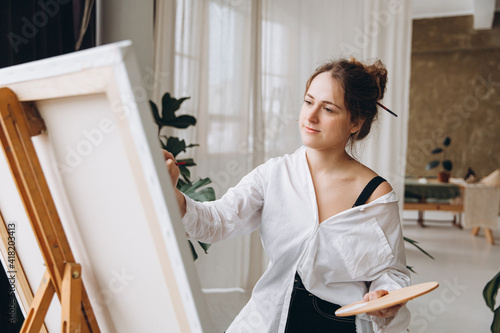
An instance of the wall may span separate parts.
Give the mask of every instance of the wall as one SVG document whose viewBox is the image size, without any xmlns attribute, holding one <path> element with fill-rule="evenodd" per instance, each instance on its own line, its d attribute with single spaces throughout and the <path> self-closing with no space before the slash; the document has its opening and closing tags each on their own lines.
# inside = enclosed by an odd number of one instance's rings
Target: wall
<svg viewBox="0 0 500 333">
<path fill-rule="evenodd" d="M 97 3 L 100 22 L 98 29 L 100 44 L 106 44 L 123 40 L 131 40 L 133 44 L 135 53 L 142 76 L 147 77 L 153 71 L 154 46 L 153 41 L 154 0 L 143 0 L 139 1 L 135 0 L 98 0 Z M 152 91 L 148 90 L 148 94 L 152 96 Z"/>
<path fill-rule="evenodd" d="M 500 167 L 500 90 L 500 13 L 496 13 L 494 28 L 490 30 L 473 30 L 473 16 L 467 16 L 414 20 L 413 31 L 410 88 L 410 111 L 407 164 L 406 174 L 414 176 L 435 176 L 439 169 L 425 170 L 426 163 L 440 155 L 431 155 L 430 150 L 440 145 L 445 137 L 449 136 L 452 142 L 447 151 L 447 157 L 454 163 L 452 177 L 462 177 L 469 166 L 481 177 Z"/>
</svg>

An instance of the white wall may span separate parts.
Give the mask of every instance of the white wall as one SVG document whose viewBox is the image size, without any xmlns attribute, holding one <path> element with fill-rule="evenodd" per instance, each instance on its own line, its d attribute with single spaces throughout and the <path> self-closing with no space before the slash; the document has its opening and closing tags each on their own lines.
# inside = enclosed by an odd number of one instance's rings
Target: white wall
<svg viewBox="0 0 500 333">
<path fill-rule="evenodd" d="M 153 40 L 154 24 L 153 20 L 154 16 L 154 0 L 97 0 L 96 4 L 97 8 L 98 23 L 97 32 L 98 36 L 97 38 L 99 45 L 101 45 L 128 39 L 132 40 L 136 57 L 139 64 L 140 73 L 144 76 L 153 71 L 154 47 Z"/>
</svg>

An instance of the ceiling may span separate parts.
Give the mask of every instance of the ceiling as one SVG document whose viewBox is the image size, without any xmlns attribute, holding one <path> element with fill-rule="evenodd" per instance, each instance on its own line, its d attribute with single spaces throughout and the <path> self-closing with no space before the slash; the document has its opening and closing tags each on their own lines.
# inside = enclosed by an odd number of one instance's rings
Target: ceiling
<svg viewBox="0 0 500 333">
<path fill-rule="evenodd" d="M 453 16 L 474 15 L 474 25 L 476 29 L 489 29 L 492 27 L 494 11 L 500 11 L 500 0 L 412 0 L 412 16 L 414 19 L 429 18 Z"/>
</svg>

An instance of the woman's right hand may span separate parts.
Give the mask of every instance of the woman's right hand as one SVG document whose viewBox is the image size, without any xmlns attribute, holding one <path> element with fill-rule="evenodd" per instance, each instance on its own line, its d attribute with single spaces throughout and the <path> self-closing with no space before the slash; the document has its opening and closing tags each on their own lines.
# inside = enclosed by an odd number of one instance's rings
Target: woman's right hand
<svg viewBox="0 0 500 333">
<path fill-rule="evenodd" d="M 178 166 L 176 165 L 176 161 L 173 155 L 169 152 L 165 150 L 162 150 L 164 155 L 165 161 L 169 174 L 171 178 L 172 184 L 175 190 L 180 174 L 180 170 Z"/>
<path fill-rule="evenodd" d="M 176 188 L 179 178 L 180 174 L 180 168 L 176 165 L 176 161 L 174 157 L 169 151 L 163 150 L 165 161 L 171 180 L 175 193 L 179 208 L 180 209 L 181 217 L 186 213 L 186 202 L 184 197 L 182 193 Z"/>
</svg>

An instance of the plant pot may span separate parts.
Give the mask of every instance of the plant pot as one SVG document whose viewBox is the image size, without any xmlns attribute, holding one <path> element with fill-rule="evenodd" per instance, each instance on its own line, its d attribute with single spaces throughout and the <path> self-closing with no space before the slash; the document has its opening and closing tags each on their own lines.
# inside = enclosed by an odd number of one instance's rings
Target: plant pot
<svg viewBox="0 0 500 333">
<path fill-rule="evenodd" d="M 449 183 L 450 173 L 446 171 L 443 171 L 438 173 L 438 181 L 444 183 Z"/>
</svg>

